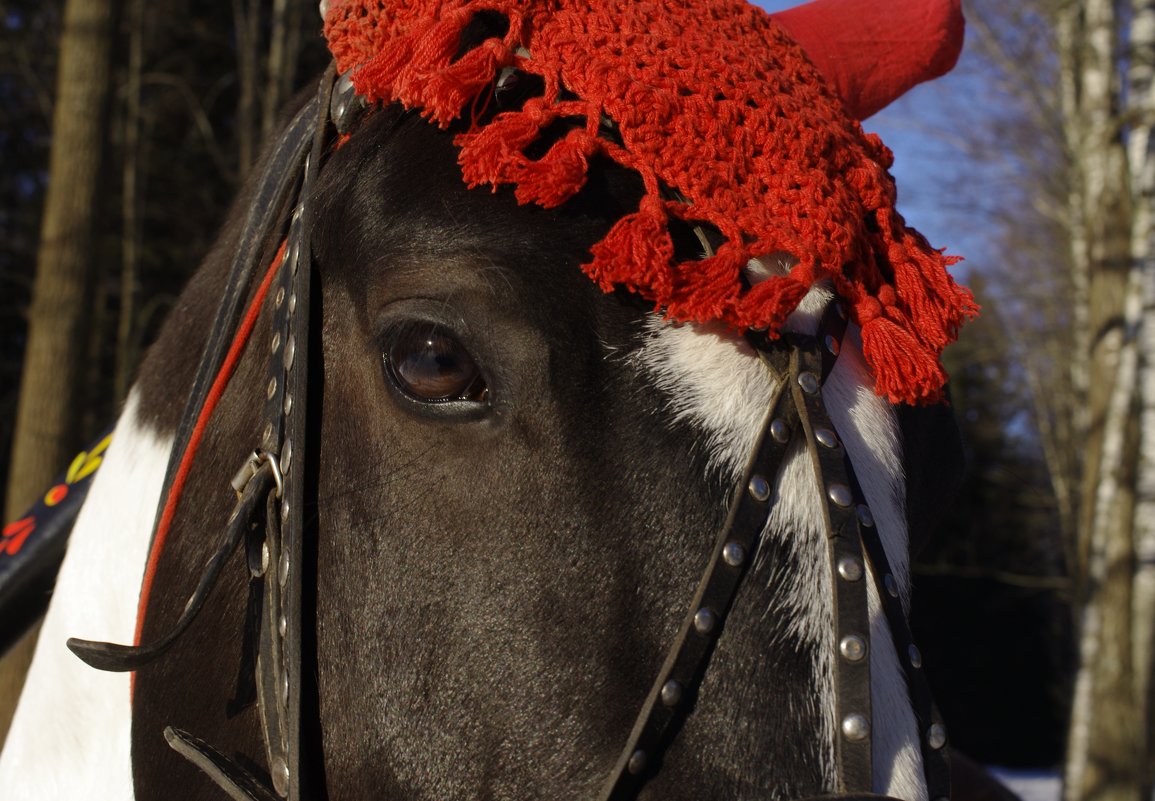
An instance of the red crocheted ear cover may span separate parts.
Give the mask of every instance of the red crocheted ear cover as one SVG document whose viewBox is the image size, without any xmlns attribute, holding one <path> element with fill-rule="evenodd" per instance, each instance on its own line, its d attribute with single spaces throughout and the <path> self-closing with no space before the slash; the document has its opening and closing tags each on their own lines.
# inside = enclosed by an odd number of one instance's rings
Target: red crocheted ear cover
<svg viewBox="0 0 1155 801">
<path fill-rule="evenodd" d="M 512 184 L 518 201 L 550 207 L 562 204 L 584 186 L 590 157 L 599 154 L 639 173 L 646 189 L 638 209 L 615 223 L 583 269 L 606 291 L 621 285 L 641 294 L 671 318 L 686 321 L 723 321 L 737 328 L 764 327 L 774 334 L 813 284 L 829 279 L 861 327 L 864 356 L 874 373 L 877 392 L 895 402 L 938 401 L 946 378 L 938 356 L 977 308 L 969 291 L 955 283 L 945 268 L 957 260 L 934 249 L 896 213 L 891 153 L 876 136 L 863 133 L 795 42 L 764 11 L 734 0 L 651 0 L 626 4 L 615 0 L 340 0 L 331 4 L 324 30 L 340 71 L 354 70 L 353 85 L 371 102 L 401 102 L 444 128 L 485 101 L 497 75 L 507 65 L 543 77 L 546 93 L 457 136 L 460 166 L 468 186 Z M 668 227 L 671 218 L 714 225 L 727 241 L 708 259 L 677 263 Z M 508 33 L 458 55 L 462 31 L 479 11 L 499 12 L 509 20 Z M 740 276 L 747 260 L 781 251 L 799 260 L 790 273 L 747 287 Z M 536 160 L 524 152 L 552 122 L 562 117 L 584 121 Z M 603 116 L 614 122 L 621 145 L 598 135 Z"/>
</svg>

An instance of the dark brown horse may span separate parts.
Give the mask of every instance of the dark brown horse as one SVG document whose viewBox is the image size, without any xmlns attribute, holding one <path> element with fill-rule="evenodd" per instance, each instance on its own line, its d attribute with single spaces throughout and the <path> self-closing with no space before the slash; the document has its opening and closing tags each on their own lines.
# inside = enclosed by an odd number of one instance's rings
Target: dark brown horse
<svg viewBox="0 0 1155 801">
<path fill-rule="evenodd" d="M 315 279 L 310 315 L 309 450 L 295 458 L 307 477 L 301 746 L 315 797 L 338 799 L 594 799 L 610 773 L 678 630 L 783 376 L 768 369 L 749 340 L 723 325 L 672 324 L 632 292 L 604 292 L 580 270 L 590 251 L 645 191 L 632 172 L 602 164 L 575 197 L 553 209 L 520 205 L 511 191 L 479 192 L 463 184 L 453 137 L 396 104 L 370 113 L 345 142 L 327 138 L 308 195 L 304 231 Z M 221 788 L 168 747 L 162 734 L 169 725 L 192 733 L 258 776 L 267 776 L 261 717 L 251 699 L 251 565 L 233 558 L 196 620 L 165 654 L 129 678 L 89 669 L 64 649 L 70 635 L 133 642 L 141 575 L 165 471 L 231 262 L 244 243 L 257 185 L 248 186 L 212 254 L 189 286 L 145 364 L 76 531 L 0 773 L 5 799 L 219 799 Z M 835 673 L 840 645 L 830 633 L 834 610 L 823 500 L 806 446 L 794 444 L 768 492 L 771 512 L 689 709 L 639 797 L 664 800 L 801 798 L 840 788 Z M 894 407 L 877 395 L 852 323 L 820 392 L 883 539 L 895 596 L 907 603 L 909 542 L 925 534 L 953 488 L 961 454 L 952 421 L 943 407 Z M 228 483 L 261 435 L 269 353 L 281 347 L 271 291 L 242 358 L 207 427 L 154 573 L 140 642 L 151 643 L 174 626 L 227 525 L 237 497 Z M 923 742 L 904 672 L 875 585 L 869 582 L 873 790 L 910 801 L 927 801 Z M 820 285 L 804 299 L 784 330 L 813 335 L 833 295 Z M 292 203 L 276 210 L 277 226 L 257 244 L 262 265 L 273 262 Z M 745 270 L 751 284 L 791 268 L 791 257 L 773 253 Z M 711 237 L 689 234 L 675 242 L 683 259 L 703 257 Z"/>
</svg>

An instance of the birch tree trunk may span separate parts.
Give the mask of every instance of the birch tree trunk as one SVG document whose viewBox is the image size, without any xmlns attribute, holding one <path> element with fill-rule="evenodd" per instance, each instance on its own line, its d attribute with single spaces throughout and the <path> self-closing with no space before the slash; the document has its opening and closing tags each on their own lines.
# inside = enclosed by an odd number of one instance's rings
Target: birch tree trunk
<svg viewBox="0 0 1155 801">
<path fill-rule="evenodd" d="M 1151 694 L 1155 680 L 1152 651 L 1155 647 L 1155 135 L 1155 0 L 1133 0 L 1130 43 L 1128 93 L 1132 125 L 1128 145 L 1133 201 L 1133 270 L 1138 273 L 1140 317 L 1137 341 L 1139 416 L 1140 429 L 1133 529 L 1135 568 L 1132 599 L 1133 691 L 1141 717 L 1139 751 L 1141 763 L 1145 768 L 1140 789 L 1141 798 L 1150 798 L 1155 787 L 1155 719 Z"/>
<path fill-rule="evenodd" d="M 1135 493 L 1139 430 L 1135 414 L 1139 365 L 1139 332 L 1143 314 L 1141 299 L 1150 223 L 1145 211 L 1134 207 L 1127 186 L 1139 186 L 1147 145 L 1143 132 L 1130 129 L 1125 149 L 1118 74 L 1118 20 L 1111 0 L 1089 0 L 1063 9 L 1061 59 L 1075 89 L 1074 106 L 1063 109 L 1078 177 L 1072 214 L 1083 222 L 1071 245 L 1086 252 L 1074 252 L 1077 319 L 1085 314 L 1088 340 L 1076 360 L 1086 359 L 1085 429 L 1079 552 L 1083 554 L 1079 643 L 1080 663 L 1076 680 L 1063 793 L 1067 800 L 1141 801 L 1146 770 L 1142 756 L 1143 716 L 1134 692 L 1133 606 Z M 1134 62 L 1129 95 L 1150 79 L 1141 63 Z"/>
<path fill-rule="evenodd" d="M 1072 325 L 1073 345 L 1069 366 L 1072 401 L 1072 428 L 1075 441 L 1084 442 L 1090 429 L 1087 401 L 1090 383 L 1090 356 L 1092 339 L 1090 321 L 1090 259 L 1082 173 L 1077 156 L 1082 145 L 1082 133 L 1070 118 L 1079 115 L 1082 97 L 1080 76 L 1083 58 L 1081 43 L 1084 25 L 1080 6 L 1074 2 L 1067 2 L 1057 12 L 1056 29 L 1060 66 L 1060 101 L 1067 151 L 1071 159 L 1067 209 L 1072 295 Z M 1086 582 L 1083 568 L 1087 563 L 1087 543 L 1083 534 L 1089 527 L 1083 514 L 1083 506 L 1080 502 L 1074 510 L 1076 523 L 1074 527 L 1075 536 L 1072 551 L 1076 559 L 1068 566 L 1079 588 Z M 1081 500 L 1081 486 L 1071 497 Z"/>
</svg>

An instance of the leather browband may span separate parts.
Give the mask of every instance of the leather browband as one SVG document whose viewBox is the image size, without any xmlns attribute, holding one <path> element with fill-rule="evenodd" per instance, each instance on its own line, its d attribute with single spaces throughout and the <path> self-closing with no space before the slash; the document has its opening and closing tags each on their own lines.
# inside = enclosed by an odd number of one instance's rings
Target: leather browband
<svg viewBox="0 0 1155 801">
<path fill-rule="evenodd" d="M 276 210 L 285 206 L 296 175 L 302 175 L 273 303 L 274 332 L 261 445 L 234 482 L 240 499 L 224 537 L 177 624 L 156 643 L 135 647 L 72 640 L 68 645 L 87 663 L 104 670 L 133 670 L 162 655 L 194 619 L 219 576 L 224 561 L 244 538 L 251 577 L 249 606 L 256 640 L 245 645 L 248 688 L 242 683 L 238 703 L 258 701 L 270 780 L 258 777 L 191 734 L 169 727 L 164 735 L 172 747 L 202 769 L 236 801 L 298 801 L 311 795 L 302 752 L 302 616 L 305 480 L 304 454 L 312 450 L 307 441 L 307 402 L 312 271 L 308 232 L 310 193 L 327 142 L 330 122 L 344 135 L 361 106 L 346 75 L 335 83 L 332 66 L 322 81 L 320 92 L 292 122 L 257 190 L 268 205 L 251 210 L 246 233 L 180 430 L 187 436 L 228 343 L 251 283 L 260 246 L 277 232 Z M 756 553 L 775 500 L 774 491 L 787 455 L 807 452 L 822 496 L 834 608 L 837 792 L 799 801 L 885 801 L 888 797 L 873 794 L 868 580 L 874 582 L 908 685 L 918 723 L 929 799 L 949 798 L 949 768 L 942 725 L 933 704 L 885 551 L 841 441 L 822 402 L 822 386 L 833 368 L 846 327 L 846 310 L 836 301 L 828 305 L 814 337 L 786 333 L 774 341 L 755 331 L 746 337 L 776 379 L 774 393 L 755 446 L 689 608 L 609 778 L 598 795 L 599 801 L 634 799 L 656 770 L 693 702 L 742 581 Z"/>
</svg>

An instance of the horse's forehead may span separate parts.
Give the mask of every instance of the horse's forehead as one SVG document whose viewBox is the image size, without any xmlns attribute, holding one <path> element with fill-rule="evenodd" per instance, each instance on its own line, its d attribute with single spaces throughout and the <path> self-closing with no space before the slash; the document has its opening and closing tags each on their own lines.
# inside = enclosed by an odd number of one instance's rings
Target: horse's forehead
<svg viewBox="0 0 1155 801">
<path fill-rule="evenodd" d="M 419 129 L 385 130 L 379 125 L 364 132 L 365 138 L 337 151 L 324 173 L 314 240 L 317 258 L 325 280 L 341 287 L 345 298 L 366 315 L 367 326 L 384 307 L 400 299 L 424 298 L 443 305 L 449 320 L 484 328 L 486 316 L 500 315 L 536 329 L 559 348 L 580 340 L 598 340 L 614 349 L 625 347 L 640 334 L 648 306 L 600 290 L 580 269 L 589 258 L 589 247 L 611 222 L 595 216 L 519 205 L 509 191 L 493 193 L 465 187 L 448 137 L 422 124 Z"/>
</svg>

